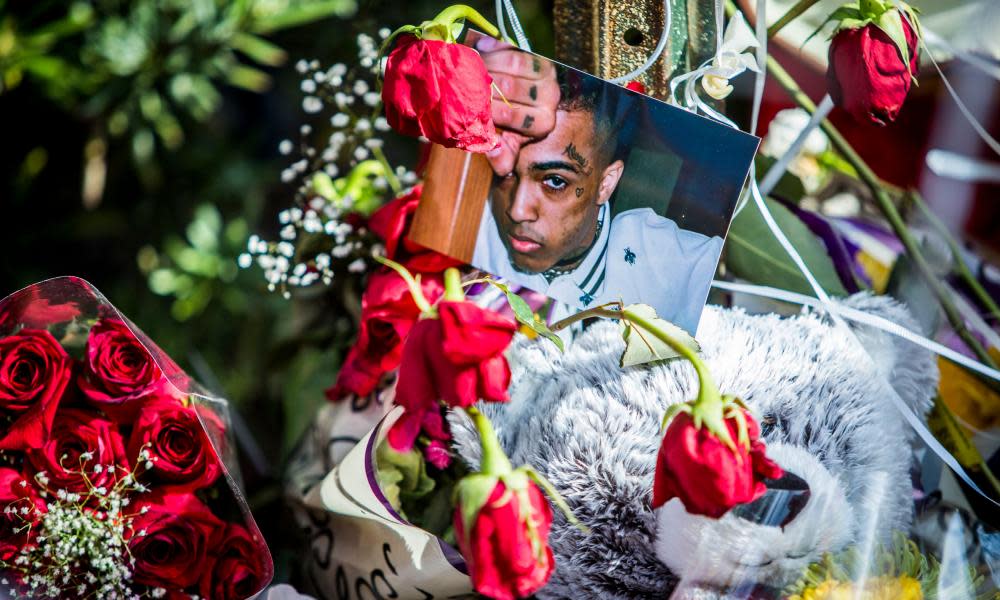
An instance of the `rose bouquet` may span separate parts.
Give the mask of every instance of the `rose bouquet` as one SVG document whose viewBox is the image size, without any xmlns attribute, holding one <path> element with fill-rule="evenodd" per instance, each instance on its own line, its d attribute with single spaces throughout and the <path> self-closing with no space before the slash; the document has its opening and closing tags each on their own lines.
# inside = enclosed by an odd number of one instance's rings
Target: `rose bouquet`
<svg viewBox="0 0 1000 600">
<path fill-rule="evenodd" d="M 84 280 L 59 277 L 21 290 L 0 301 L 0 566 L 3 594 L 32 598 L 178 598 L 247 599 L 261 590 L 273 575 L 270 554 L 222 457 L 229 451 L 224 402 L 209 397 Z"/>
</svg>

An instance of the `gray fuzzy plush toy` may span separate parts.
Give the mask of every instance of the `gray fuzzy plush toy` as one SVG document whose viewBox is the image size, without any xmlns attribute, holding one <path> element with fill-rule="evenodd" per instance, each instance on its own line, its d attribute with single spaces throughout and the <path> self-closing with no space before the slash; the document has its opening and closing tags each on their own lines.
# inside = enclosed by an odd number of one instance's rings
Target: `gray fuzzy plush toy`
<svg viewBox="0 0 1000 600">
<path fill-rule="evenodd" d="M 623 346 L 620 325 L 607 321 L 590 326 L 561 354 L 550 342 L 519 339 L 508 353 L 513 375 L 510 404 L 481 406 L 493 422 L 514 465 L 531 464 L 550 479 L 591 533 L 586 536 L 557 515 L 549 540 L 558 565 L 548 585 L 537 594 L 542 599 L 605 599 L 722 598 L 763 582 L 777 589 L 795 580 L 810 563 L 849 544 L 870 544 L 887 540 L 893 530 L 906 529 L 911 521 L 911 443 L 913 434 L 889 399 L 888 385 L 921 417 L 927 413 L 938 378 L 933 355 L 891 335 L 865 328 L 855 329 L 861 344 L 812 312 L 786 318 L 708 306 L 696 335 L 705 360 L 722 392 L 741 396 L 761 424 L 769 456 L 808 488 L 806 499 L 777 526 L 735 509 L 717 520 L 688 514 L 676 498 L 654 512 L 650 507 L 652 482 L 661 435 L 660 422 L 666 406 L 696 397 L 695 371 L 684 361 L 623 369 L 618 365 Z M 844 303 L 916 329 L 905 308 L 889 298 L 856 295 Z M 474 467 L 478 461 L 478 443 L 468 423 L 452 415 L 457 451 Z"/>
</svg>

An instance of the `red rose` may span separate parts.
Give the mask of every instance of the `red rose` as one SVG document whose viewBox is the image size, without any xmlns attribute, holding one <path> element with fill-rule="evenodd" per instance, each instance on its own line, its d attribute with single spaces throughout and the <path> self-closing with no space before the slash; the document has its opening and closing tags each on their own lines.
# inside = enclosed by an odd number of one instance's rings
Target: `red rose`
<svg viewBox="0 0 1000 600">
<path fill-rule="evenodd" d="M 705 427 L 696 428 L 690 415 L 683 412 L 674 417 L 667 428 L 660 446 L 654 480 L 652 508 L 657 508 L 674 497 L 680 498 L 689 513 L 718 518 L 736 505 L 754 501 L 767 491 L 763 478 L 780 478 L 784 473 L 779 466 L 766 457 L 764 444 L 759 439 L 760 429 L 752 415 L 744 411 L 750 443 L 749 450 L 737 441 L 735 450 L 728 447 Z M 738 429 L 735 418 L 729 417 L 724 421 L 733 441 L 738 439 Z"/>
<path fill-rule="evenodd" d="M 68 321 L 82 314 L 78 304 L 74 302 L 54 303 L 48 298 L 42 297 L 41 292 L 41 284 L 37 284 L 9 296 L 0 303 L 0 330 L 12 329 L 19 324 L 26 328 L 32 328 L 43 329 L 50 325 Z M 67 278 L 68 285 L 76 285 L 73 278 Z"/>
<path fill-rule="evenodd" d="M 181 401 L 169 396 L 159 396 L 154 399 L 144 401 L 138 417 L 134 424 L 128 443 L 128 456 L 137 457 L 144 448 L 153 466 L 142 474 L 151 476 L 155 480 L 172 486 L 174 491 L 193 491 L 213 484 L 222 472 L 222 464 L 204 427 L 209 427 L 219 434 L 224 430 L 223 422 L 210 410 L 197 410 L 192 407 L 185 407 Z"/>
<path fill-rule="evenodd" d="M 10 561 L 29 541 L 29 524 L 37 522 L 46 509 L 45 503 L 37 495 L 35 487 L 25 480 L 21 474 L 11 468 L 0 468 L 0 561 Z"/>
<path fill-rule="evenodd" d="M 340 400 L 349 393 L 364 397 L 373 391 L 384 374 L 398 367 L 402 353 L 402 345 L 420 312 L 405 282 L 398 274 L 386 267 L 370 275 L 367 288 L 362 296 L 362 320 L 358 338 L 339 371 L 335 385 L 327 391 L 327 397 L 332 401 Z M 421 288 L 425 297 L 432 302 L 437 300 L 443 292 L 443 284 L 440 275 L 433 274 L 421 276 Z"/>
<path fill-rule="evenodd" d="M 47 480 L 47 487 L 54 492 L 61 490 L 85 495 L 90 490 L 89 486 L 110 488 L 120 476 L 129 470 L 129 462 L 125 454 L 123 442 L 116 424 L 91 410 L 71 408 L 60 410 L 55 418 L 50 439 L 40 446 L 27 449 L 25 453 L 26 473 L 32 476 L 42 473 Z"/>
<path fill-rule="evenodd" d="M 79 387 L 90 401 L 117 420 L 124 422 L 133 419 L 138 406 L 135 400 L 141 396 L 158 389 L 166 384 L 161 371 L 148 351 L 139 341 L 124 322 L 116 318 L 107 317 L 100 320 L 92 327 L 88 337 L 85 361 L 85 372 L 79 378 Z"/>
<path fill-rule="evenodd" d="M 455 510 L 454 525 L 460 549 L 468 564 L 471 578 L 477 592 L 492 599 L 501 600 L 529 597 L 548 581 L 554 566 L 553 554 L 547 543 L 552 520 L 551 508 L 543 495 L 534 483 L 529 480 L 524 494 L 509 493 L 503 481 L 498 481 L 487 501 L 479 510 L 470 532 L 466 532 L 460 508 Z"/>
<path fill-rule="evenodd" d="M 196 584 L 204 574 L 212 569 L 210 551 L 218 546 L 224 525 L 203 503 L 190 493 L 171 493 L 160 490 L 147 497 L 142 496 L 134 503 L 140 506 L 140 513 L 133 519 L 131 536 L 127 543 L 135 560 L 133 578 L 138 583 L 156 587 L 183 589 Z"/>
<path fill-rule="evenodd" d="M 413 426 L 415 419 L 436 408 L 437 401 L 442 400 L 451 407 L 468 407 L 480 399 L 503 402 L 508 400 L 507 389 L 510 379 L 510 369 L 503 354 L 517 329 L 515 322 L 467 301 L 443 301 L 438 306 L 439 318 L 422 319 L 415 324 L 404 345 L 399 377 L 396 387 L 395 402 L 414 414 L 400 418 L 390 431 L 390 442 L 396 450 L 406 451 L 411 447 L 418 431 Z"/>
<path fill-rule="evenodd" d="M 829 93 L 836 105 L 842 107 L 860 122 L 870 121 L 881 126 L 895 120 L 904 102 L 918 68 L 918 38 L 906 19 L 901 19 L 909 57 L 909 69 L 905 63 L 899 48 L 883 30 L 871 23 L 859 28 L 845 28 L 836 33 L 829 48 L 829 64 L 827 75 Z"/>
<path fill-rule="evenodd" d="M 262 540 L 251 534 L 242 526 L 230 524 L 226 527 L 223 538 L 219 546 L 213 550 L 214 558 L 213 568 L 204 571 L 201 578 L 199 591 L 202 598 L 214 600 L 244 600 L 251 597 L 262 589 L 272 574 L 272 567 L 267 549 Z"/>
<path fill-rule="evenodd" d="M 403 265 L 412 272 L 427 273 L 438 273 L 450 267 L 461 266 L 461 262 L 419 245 L 406 238 L 422 194 L 422 185 L 417 185 L 408 193 L 393 200 L 380 208 L 372 214 L 369 223 L 369 228 L 384 241 L 386 248 L 386 257 Z"/>
<path fill-rule="evenodd" d="M 474 49 L 461 44 L 429 39 L 419 39 L 413 35 L 401 35 L 386 63 L 382 95 L 386 117 L 391 127 L 402 134 L 416 137 L 422 135 L 431 141 L 447 147 L 456 147 L 472 152 L 484 153 L 497 147 L 498 138 L 491 116 L 492 80 L 480 56 Z"/>
<path fill-rule="evenodd" d="M 48 440 L 58 404 L 72 375 L 72 361 L 60 344 L 48 331 L 37 329 L 23 329 L 18 333 L 0 340 L 0 417 L 3 423 L 0 435 L 0 450 L 20 450 L 31 447 L 37 447 Z"/>
</svg>

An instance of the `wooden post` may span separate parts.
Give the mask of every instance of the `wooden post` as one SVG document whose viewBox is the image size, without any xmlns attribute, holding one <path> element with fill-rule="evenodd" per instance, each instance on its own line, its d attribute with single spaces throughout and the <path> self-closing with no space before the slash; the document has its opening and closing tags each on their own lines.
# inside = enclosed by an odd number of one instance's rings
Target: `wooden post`
<svg viewBox="0 0 1000 600">
<path fill-rule="evenodd" d="M 664 28 L 664 0 L 555 0 L 554 13 L 557 60 L 604 78 L 619 77 L 641 66 L 655 49 Z M 667 45 L 659 61 L 638 79 L 646 88 L 649 95 L 663 99 L 669 92 L 669 80 L 674 74 L 695 68 L 714 54 L 716 38 L 715 3 L 711 0 L 670 0 L 672 8 L 672 22 Z"/>
</svg>

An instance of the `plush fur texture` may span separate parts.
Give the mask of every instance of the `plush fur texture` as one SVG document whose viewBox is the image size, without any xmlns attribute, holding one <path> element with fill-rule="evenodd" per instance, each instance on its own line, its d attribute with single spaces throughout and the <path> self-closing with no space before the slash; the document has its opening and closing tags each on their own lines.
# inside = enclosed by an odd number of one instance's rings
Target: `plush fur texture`
<svg viewBox="0 0 1000 600">
<path fill-rule="evenodd" d="M 721 390 L 741 396 L 762 423 L 770 454 L 781 466 L 808 481 L 812 495 L 804 510 L 784 529 L 756 524 L 728 514 L 718 521 L 692 516 L 675 500 L 654 513 L 649 504 L 664 407 L 694 397 L 696 379 L 690 365 L 677 361 L 655 366 L 621 369 L 617 363 L 623 347 L 617 323 L 593 324 L 562 355 L 550 342 L 517 340 L 508 354 L 513 374 L 510 404 L 484 406 L 514 464 L 532 464 L 550 480 L 592 532 L 588 537 L 558 517 L 549 540 L 559 565 L 549 584 L 537 595 L 541 598 L 659 599 L 676 592 L 675 597 L 719 597 L 713 590 L 761 579 L 777 586 L 797 577 L 806 564 L 851 542 L 867 543 L 887 538 L 891 530 L 907 526 L 911 517 L 910 444 L 912 434 L 888 399 L 890 384 L 920 416 L 928 411 L 938 372 L 932 355 L 909 343 L 874 330 L 857 330 L 865 349 L 812 312 L 785 319 L 775 315 L 750 315 L 738 309 L 706 308 L 697 336 L 708 364 Z M 888 298 L 857 295 L 845 303 L 914 328 L 906 309 Z M 476 437 L 463 418 L 452 417 L 458 452 L 474 466 L 478 460 Z"/>
</svg>

